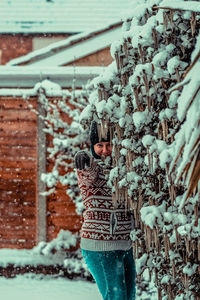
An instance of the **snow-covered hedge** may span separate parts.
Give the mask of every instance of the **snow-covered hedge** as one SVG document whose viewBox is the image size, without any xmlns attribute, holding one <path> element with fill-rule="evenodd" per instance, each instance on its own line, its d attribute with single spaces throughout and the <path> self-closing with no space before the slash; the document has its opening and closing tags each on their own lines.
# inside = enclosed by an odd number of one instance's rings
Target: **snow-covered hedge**
<svg viewBox="0 0 200 300">
<path fill-rule="evenodd" d="M 56 187 L 57 183 L 67 186 L 66 192 L 76 204 L 76 209 L 78 214 L 81 214 L 83 208 L 78 186 L 77 177 L 74 170 L 74 154 L 79 151 L 81 147 L 86 147 L 86 143 L 88 138 L 88 131 L 82 128 L 79 123 L 79 116 L 81 111 L 87 104 L 87 89 L 77 90 L 72 87 L 72 91 L 64 90 L 57 84 L 48 80 L 44 80 L 43 82 L 37 84 L 34 88 L 35 93 L 38 95 L 38 100 L 40 107 L 40 114 L 29 105 L 32 110 L 44 121 L 44 132 L 51 137 L 52 141 L 47 149 L 47 158 L 48 162 L 53 164 L 52 168 L 48 173 L 43 173 L 41 177 L 42 181 L 46 183 L 47 190 L 44 194 L 48 195 L 54 192 Z"/>
</svg>

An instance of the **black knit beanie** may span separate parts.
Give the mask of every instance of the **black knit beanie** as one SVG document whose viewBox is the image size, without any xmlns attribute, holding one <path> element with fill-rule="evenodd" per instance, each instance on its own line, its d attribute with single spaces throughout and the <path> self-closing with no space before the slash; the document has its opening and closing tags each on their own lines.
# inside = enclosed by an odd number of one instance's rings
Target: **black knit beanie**
<svg viewBox="0 0 200 300">
<path fill-rule="evenodd" d="M 110 132 L 108 131 L 107 137 L 106 141 L 105 139 L 101 139 L 101 141 L 99 140 L 97 124 L 96 121 L 93 121 L 90 128 L 90 133 L 89 135 L 91 144 L 90 149 L 91 147 L 91 152 L 94 157 L 98 159 L 101 159 L 101 157 L 96 154 L 94 150 L 94 145 L 102 141 L 103 142 L 110 142 Z"/>
</svg>

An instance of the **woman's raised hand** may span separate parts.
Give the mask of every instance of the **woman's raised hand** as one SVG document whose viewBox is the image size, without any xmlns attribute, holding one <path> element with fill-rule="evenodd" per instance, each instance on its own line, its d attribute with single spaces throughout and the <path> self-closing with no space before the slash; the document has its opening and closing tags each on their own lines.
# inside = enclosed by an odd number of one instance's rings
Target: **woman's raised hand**
<svg viewBox="0 0 200 300">
<path fill-rule="evenodd" d="M 90 167 L 90 162 L 91 158 L 90 157 L 87 153 L 87 152 L 83 150 L 84 151 L 79 151 L 75 156 L 75 168 L 81 170 L 85 169 L 86 167 Z"/>
</svg>

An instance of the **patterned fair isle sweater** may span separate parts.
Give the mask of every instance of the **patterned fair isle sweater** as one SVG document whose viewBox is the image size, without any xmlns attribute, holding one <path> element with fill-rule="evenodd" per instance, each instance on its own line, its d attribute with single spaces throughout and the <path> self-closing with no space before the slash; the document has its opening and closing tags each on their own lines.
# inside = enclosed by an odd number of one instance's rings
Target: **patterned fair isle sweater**
<svg viewBox="0 0 200 300">
<path fill-rule="evenodd" d="M 91 167 L 83 170 L 77 170 L 78 182 L 82 196 L 84 207 L 83 219 L 84 219 L 81 231 L 81 248 L 85 250 L 96 251 L 129 250 L 132 245 L 130 238 L 130 233 L 133 228 L 133 221 L 131 215 L 127 215 L 123 204 L 119 204 L 117 208 L 113 206 L 111 188 L 107 184 L 107 180 L 104 174 L 104 170 L 98 160 L 95 161 L 93 157 L 92 160 Z"/>
</svg>

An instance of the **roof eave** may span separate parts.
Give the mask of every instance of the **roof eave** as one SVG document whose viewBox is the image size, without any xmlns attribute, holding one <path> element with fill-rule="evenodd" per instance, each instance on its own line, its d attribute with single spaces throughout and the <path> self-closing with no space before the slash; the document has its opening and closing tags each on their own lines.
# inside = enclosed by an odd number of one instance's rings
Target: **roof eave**
<svg viewBox="0 0 200 300">
<path fill-rule="evenodd" d="M 91 80 L 100 74 L 106 69 L 103 67 L 63 67 L 45 68 L 39 69 L 41 68 L 27 67 L 0 67 L 0 89 L 10 89 L 12 95 L 12 89 L 17 88 L 32 88 L 39 82 L 41 82 L 46 79 L 58 84 L 63 88 L 71 88 L 73 84 L 77 88 L 81 88 Z"/>
</svg>

